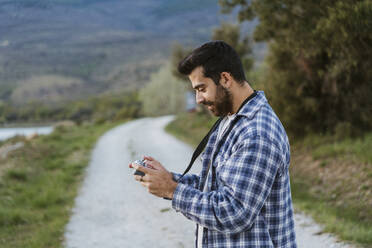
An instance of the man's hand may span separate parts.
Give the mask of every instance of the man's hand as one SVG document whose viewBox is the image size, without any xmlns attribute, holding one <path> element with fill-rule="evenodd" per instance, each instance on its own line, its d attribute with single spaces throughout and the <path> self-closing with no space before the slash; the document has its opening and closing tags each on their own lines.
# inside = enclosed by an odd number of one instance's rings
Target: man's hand
<svg viewBox="0 0 372 248">
<path fill-rule="evenodd" d="M 142 185 L 147 188 L 150 193 L 155 195 L 159 197 L 163 197 L 171 199 L 173 198 L 173 194 L 178 184 L 173 179 L 172 174 L 165 169 L 158 161 L 151 157 L 145 156 L 145 162 L 149 167 L 147 168 L 133 163 L 128 166 L 135 169 L 145 173 L 145 176 L 137 176 L 139 175 L 134 176 L 137 181 L 141 182 Z"/>
</svg>

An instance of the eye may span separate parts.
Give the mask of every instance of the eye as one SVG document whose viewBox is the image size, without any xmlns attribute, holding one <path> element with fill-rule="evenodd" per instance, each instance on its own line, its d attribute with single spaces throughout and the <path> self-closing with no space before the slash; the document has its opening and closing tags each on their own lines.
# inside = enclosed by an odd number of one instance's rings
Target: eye
<svg viewBox="0 0 372 248">
<path fill-rule="evenodd" d="M 205 92 L 206 88 L 205 90 L 205 87 L 201 87 L 197 90 L 200 92 Z"/>
</svg>

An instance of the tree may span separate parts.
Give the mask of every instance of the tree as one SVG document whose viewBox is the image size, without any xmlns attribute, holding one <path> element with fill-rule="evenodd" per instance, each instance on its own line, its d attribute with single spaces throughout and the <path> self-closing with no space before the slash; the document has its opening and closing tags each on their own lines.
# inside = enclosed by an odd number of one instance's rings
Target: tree
<svg viewBox="0 0 372 248">
<path fill-rule="evenodd" d="M 192 49 L 187 47 L 185 47 L 178 43 L 176 43 L 172 46 L 171 61 L 171 71 L 174 77 L 175 77 L 180 80 L 184 81 L 188 81 L 188 77 L 178 72 L 178 66 L 179 62 L 189 54 L 191 53 Z"/>
<path fill-rule="evenodd" d="M 349 127 L 353 132 L 370 130 L 372 126 L 372 110 L 371 106 L 372 90 L 372 47 L 372 1 L 366 0 L 345 1 L 341 0 L 294 1 L 288 0 L 271 1 L 267 0 L 219 0 L 224 12 L 230 11 L 235 7 L 240 6 L 238 18 L 241 22 L 258 18 L 260 22 L 254 31 L 254 40 L 268 42 L 270 51 L 267 60 L 268 70 L 264 79 L 266 84 L 265 89 L 269 91 L 270 101 L 288 128 L 296 134 L 304 134 L 308 132 L 334 132 Z"/>
<path fill-rule="evenodd" d="M 143 104 L 143 111 L 146 116 L 158 116 L 162 115 L 175 114 L 179 112 L 185 110 L 185 96 L 187 84 L 186 84 L 172 75 L 170 65 L 165 65 L 156 73 L 151 75 L 149 83 L 142 89 L 140 91 L 139 97 Z"/>
</svg>

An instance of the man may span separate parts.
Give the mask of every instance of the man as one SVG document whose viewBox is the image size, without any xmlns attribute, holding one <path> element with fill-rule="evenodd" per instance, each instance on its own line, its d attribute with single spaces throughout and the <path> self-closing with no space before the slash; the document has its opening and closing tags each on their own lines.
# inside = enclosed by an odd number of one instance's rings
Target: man
<svg viewBox="0 0 372 248">
<path fill-rule="evenodd" d="M 178 68 L 180 72 L 188 76 L 196 93 L 196 103 L 206 105 L 213 114 L 223 118 L 216 129 L 212 132 L 202 157 L 203 168 L 200 175 L 181 175 L 169 172 L 157 161 L 151 157 L 145 157 L 149 169 L 134 164 L 130 165 L 146 174 L 142 177 L 138 176 L 134 177 L 153 194 L 162 197 L 172 199 L 172 207 L 197 224 L 196 247 L 296 247 L 292 205 L 288 167 L 290 159 L 289 143 L 285 130 L 265 98 L 264 93 L 254 91 L 246 80 L 240 59 L 235 51 L 223 41 L 209 42 L 194 50 L 191 54 L 181 61 Z"/>
</svg>

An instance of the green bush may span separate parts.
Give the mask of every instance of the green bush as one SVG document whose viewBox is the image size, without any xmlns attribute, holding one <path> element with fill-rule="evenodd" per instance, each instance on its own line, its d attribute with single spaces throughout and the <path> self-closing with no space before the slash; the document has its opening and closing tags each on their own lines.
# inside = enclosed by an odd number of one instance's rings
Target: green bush
<svg viewBox="0 0 372 248">
<path fill-rule="evenodd" d="M 28 177 L 27 176 L 27 172 L 24 170 L 20 170 L 12 169 L 7 172 L 7 176 L 8 178 L 20 181 L 26 181 Z"/>
</svg>

